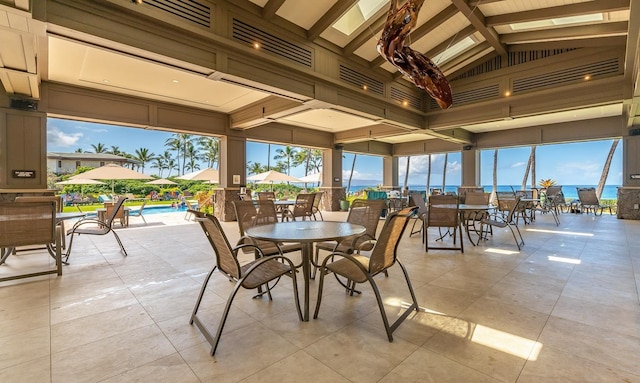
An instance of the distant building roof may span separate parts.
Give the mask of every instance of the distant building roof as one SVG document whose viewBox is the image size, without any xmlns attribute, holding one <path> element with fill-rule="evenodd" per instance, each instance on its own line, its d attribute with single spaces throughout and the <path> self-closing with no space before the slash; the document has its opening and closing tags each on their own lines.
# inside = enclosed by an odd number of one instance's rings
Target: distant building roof
<svg viewBox="0 0 640 383">
<path fill-rule="evenodd" d="M 69 153 L 51 152 L 47 152 L 47 159 L 68 160 L 83 160 L 106 161 L 110 161 L 125 162 L 139 164 L 140 161 L 122 156 L 104 153 L 79 153 L 75 152 Z"/>
</svg>

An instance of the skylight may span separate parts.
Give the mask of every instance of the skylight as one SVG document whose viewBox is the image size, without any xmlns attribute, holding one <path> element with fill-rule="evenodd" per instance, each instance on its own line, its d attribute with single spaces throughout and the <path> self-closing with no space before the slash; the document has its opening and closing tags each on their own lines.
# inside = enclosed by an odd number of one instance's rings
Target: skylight
<svg viewBox="0 0 640 383">
<path fill-rule="evenodd" d="M 443 52 L 439 54 L 432 58 L 432 60 L 436 65 L 440 65 L 455 57 L 459 55 L 477 43 L 471 36 L 469 36 L 452 45 Z"/>
<path fill-rule="evenodd" d="M 385 5 L 388 3 L 388 0 L 359 0 L 355 5 L 333 24 L 333 27 L 346 35 L 350 35 L 368 20 Z"/>
<path fill-rule="evenodd" d="M 576 24 L 585 23 L 604 20 L 604 15 L 600 12 L 595 14 L 590 14 L 575 16 L 556 18 L 511 24 L 510 25 L 511 29 L 515 31 L 534 29 L 557 26 Z"/>
</svg>

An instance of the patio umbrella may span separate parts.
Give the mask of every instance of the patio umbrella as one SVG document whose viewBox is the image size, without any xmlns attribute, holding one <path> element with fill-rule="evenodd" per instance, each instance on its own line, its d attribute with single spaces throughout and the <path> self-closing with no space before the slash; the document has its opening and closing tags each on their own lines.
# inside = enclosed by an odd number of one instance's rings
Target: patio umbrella
<svg viewBox="0 0 640 383">
<path fill-rule="evenodd" d="M 246 178 L 248 179 L 246 180 L 257 181 L 260 183 L 289 182 L 301 182 L 301 180 L 297 178 L 288 175 L 274 170 L 269 170 L 269 171 L 251 176 Z"/>
<path fill-rule="evenodd" d="M 313 183 L 320 182 L 322 179 L 322 173 L 320 172 L 321 173 L 310 174 L 300 178 L 300 182 L 301 181 L 305 183 Z"/>
<path fill-rule="evenodd" d="M 157 185 L 177 185 L 177 183 L 173 181 L 163 178 L 159 178 L 161 179 L 156 179 L 152 181 L 147 182 L 144 184 Z"/>
<path fill-rule="evenodd" d="M 70 179 L 80 179 L 82 178 L 86 179 L 111 180 L 112 194 L 114 191 L 114 184 L 115 180 L 136 179 L 140 180 L 153 178 L 142 173 L 114 164 L 108 164 L 101 167 L 93 169 L 83 173 L 70 177 Z"/>
<path fill-rule="evenodd" d="M 97 180 L 86 178 L 78 178 L 76 179 L 69 179 L 64 181 L 56 182 L 56 185 L 81 185 L 81 187 L 80 192 L 82 196 L 83 194 L 83 187 L 82 185 L 92 185 L 103 184 L 105 183 Z"/>
<path fill-rule="evenodd" d="M 273 190 L 273 183 L 288 182 L 301 182 L 299 179 L 277 171 L 269 170 L 269 171 L 251 176 L 246 178 L 247 180 L 256 181 L 260 184 L 271 184 L 271 190 Z"/>
<path fill-rule="evenodd" d="M 207 168 L 205 169 L 189 173 L 176 178 L 179 179 L 184 180 L 199 181 L 210 181 L 213 183 L 219 183 L 219 170 L 211 168 Z"/>
</svg>

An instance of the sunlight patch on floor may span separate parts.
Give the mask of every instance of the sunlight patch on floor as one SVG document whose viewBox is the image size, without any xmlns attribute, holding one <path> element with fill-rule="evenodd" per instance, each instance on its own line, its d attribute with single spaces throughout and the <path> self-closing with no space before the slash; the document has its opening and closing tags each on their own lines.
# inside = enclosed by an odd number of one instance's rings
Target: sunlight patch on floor
<svg viewBox="0 0 640 383">
<path fill-rule="evenodd" d="M 554 230 L 534 229 L 526 229 L 526 231 L 543 233 L 560 234 L 564 235 L 585 236 L 592 237 L 595 236 L 591 233 L 574 232 L 562 231 Z"/>
<path fill-rule="evenodd" d="M 548 260 L 558 262 L 560 262 L 572 264 L 581 264 L 581 260 L 577 259 L 562 257 L 552 256 L 548 256 Z"/>
<path fill-rule="evenodd" d="M 419 311 L 431 317 L 423 323 L 438 330 L 443 331 L 452 335 L 468 339 L 473 342 L 486 347 L 515 356 L 525 360 L 536 361 L 543 347 L 542 343 L 506 332 L 479 324 L 448 316 L 446 314 L 420 306 Z M 412 304 L 396 298 L 386 300 L 386 304 L 402 307 L 404 310 Z"/>
</svg>

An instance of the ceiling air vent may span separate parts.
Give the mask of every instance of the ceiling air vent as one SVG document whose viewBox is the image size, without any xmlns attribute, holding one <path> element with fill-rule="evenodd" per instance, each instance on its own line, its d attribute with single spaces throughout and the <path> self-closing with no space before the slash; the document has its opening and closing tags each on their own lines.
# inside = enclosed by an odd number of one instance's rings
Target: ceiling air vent
<svg viewBox="0 0 640 383">
<path fill-rule="evenodd" d="M 561 84 L 574 83 L 584 81 L 586 76 L 593 78 L 606 75 L 617 74 L 620 70 L 618 58 L 611 59 L 582 65 L 557 71 L 535 76 L 519 79 L 513 81 L 513 93 L 522 92 L 546 87 L 557 86 Z"/>
<path fill-rule="evenodd" d="M 461 105 L 476 102 L 480 102 L 492 99 L 499 97 L 499 88 L 498 84 L 494 84 L 486 87 L 470 90 L 464 91 L 459 92 L 453 91 L 453 101 L 452 106 Z M 430 104 L 430 109 L 440 109 L 438 105 L 434 99 L 431 99 Z"/>
<path fill-rule="evenodd" d="M 421 105 L 422 105 L 420 97 L 418 97 L 412 94 L 405 92 L 394 87 L 391 87 L 391 99 L 400 103 L 403 105 L 407 105 L 420 110 L 422 109 Z"/>
<path fill-rule="evenodd" d="M 517 65 L 561 54 L 575 50 L 576 48 L 568 48 L 564 49 L 557 49 L 541 50 L 525 51 L 509 52 L 507 58 L 506 66 L 508 67 Z M 501 56 L 497 56 L 451 79 L 448 81 L 454 81 L 459 79 L 468 78 L 491 72 L 497 70 L 502 69 L 504 65 Z"/>
<path fill-rule="evenodd" d="M 211 10 L 209 6 L 193 0 L 145 0 L 142 4 L 154 7 L 168 13 L 203 27 L 210 28 Z"/>
<path fill-rule="evenodd" d="M 233 18 L 233 38 L 252 47 L 259 46 L 260 49 L 283 58 L 308 67 L 312 67 L 312 51 L 292 43 L 256 28 Z"/>
<path fill-rule="evenodd" d="M 343 65 L 340 65 L 339 76 L 341 80 L 360 88 L 383 96 L 384 90 L 384 86 L 383 82 L 372 78 L 365 75 L 357 71 Z"/>
</svg>

